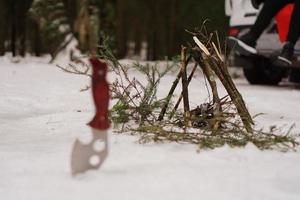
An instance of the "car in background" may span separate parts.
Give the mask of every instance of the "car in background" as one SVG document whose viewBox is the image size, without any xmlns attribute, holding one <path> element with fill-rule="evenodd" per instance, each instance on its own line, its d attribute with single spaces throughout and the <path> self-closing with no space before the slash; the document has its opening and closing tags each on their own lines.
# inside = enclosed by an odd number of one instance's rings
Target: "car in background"
<svg viewBox="0 0 300 200">
<path fill-rule="evenodd" d="M 289 69 L 281 66 L 275 66 L 273 62 L 274 58 L 280 53 L 283 43 L 279 38 L 277 23 L 274 17 L 274 19 L 266 29 L 257 42 L 257 48 L 258 54 L 249 56 L 240 55 L 236 52 L 232 51 L 230 58 L 231 65 L 237 67 L 243 67 L 244 75 L 251 84 L 258 84 L 277 85 L 283 78 L 287 77 L 289 81 L 300 83 L 300 41 L 298 41 L 295 47 L 295 57 L 292 64 Z M 256 10 L 252 5 L 250 0 L 225 0 L 225 13 L 230 19 L 229 26 L 229 36 L 239 37 L 248 32 L 254 23 L 260 10 Z"/>
</svg>

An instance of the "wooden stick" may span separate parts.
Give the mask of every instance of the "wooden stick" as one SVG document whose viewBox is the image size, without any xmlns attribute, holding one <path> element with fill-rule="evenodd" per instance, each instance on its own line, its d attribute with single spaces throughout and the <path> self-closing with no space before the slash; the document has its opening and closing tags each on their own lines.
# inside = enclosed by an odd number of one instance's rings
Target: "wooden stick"
<svg viewBox="0 0 300 200">
<path fill-rule="evenodd" d="M 219 78 L 225 88 L 227 92 L 231 98 L 232 101 L 235 105 L 242 120 L 244 125 L 247 132 L 252 133 L 253 131 L 252 126 L 254 123 L 252 118 L 249 112 L 241 95 L 238 91 L 228 71 L 226 64 L 223 60 L 219 58 L 219 59 L 215 58 L 201 42 L 198 38 L 194 36 L 193 38 L 195 42 L 201 50 L 201 52 L 198 51 L 198 56 L 195 58 L 199 57 L 209 63 L 209 64 L 211 68 Z M 216 54 L 219 54 L 217 48 L 214 48 Z M 213 46 L 211 41 L 210 45 Z M 197 51 L 196 53 L 195 51 L 196 55 L 197 55 Z"/>
<path fill-rule="evenodd" d="M 170 90 L 166 98 L 166 101 L 162 109 L 158 118 L 158 121 L 161 121 L 163 118 L 166 112 L 172 96 L 178 84 L 180 79 L 182 76 L 182 70 L 180 70 L 179 73 L 178 73 L 176 78 L 172 85 Z M 187 60 L 187 64 L 190 61 L 191 57 L 190 55 Z"/>
<path fill-rule="evenodd" d="M 181 91 L 181 94 L 174 107 L 169 117 L 169 119 L 173 119 L 172 118 L 174 115 L 179 106 L 179 104 L 180 104 L 183 97 L 183 93 Z M 188 78 L 188 85 L 189 85 L 191 81 L 198 66 L 198 62 L 197 64 L 196 62 L 193 68 L 191 73 Z"/>
<path fill-rule="evenodd" d="M 186 50 L 187 50 L 186 47 L 182 46 L 181 51 L 181 60 L 182 82 L 182 92 L 183 96 L 184 114 L 185 124 L 188 125 L 189 117 L 190 117 L 189 113 L 190 109 L 189 104 L 188 84 L 187 77 L 187 72 L 186 67 L 187 69 Z"/>
<path fill-rule="evenodd" d="M 217 62 L 212 59 L 211 59 L 207 58 L 203 58 L 205 59 L 209 62 L 212 69 L 219 78 L 226 90 L 230 97 L 232 101 L 235 105 L 247 132 L 252 133 L 253 131 L 252 125 L 254 124 L 253 120 L 249 112 L 241 95 L 237 89 L 228 71 L 228 70 L 223 62 Z"/>
<path fill-rule="evenodd" d="M 202 60 L 198 58 L 198 62 L 203 71 L 203 72 L 207 79 L 211 88 L 211 89 L 213 96 L 214 111 L 214 115 L 216 120 L 212 123 L 213 129 L 214 130 L 215 130 L 219 129 L 220 125 L 219 116 L 222 111 L 222 109 L 220 103 L 220 99 L 218 93 L 217 84 L 215 79 L 215 75 L 208 62 L 207 61 L 207 60 L 202 59 Z"/>
</svg>

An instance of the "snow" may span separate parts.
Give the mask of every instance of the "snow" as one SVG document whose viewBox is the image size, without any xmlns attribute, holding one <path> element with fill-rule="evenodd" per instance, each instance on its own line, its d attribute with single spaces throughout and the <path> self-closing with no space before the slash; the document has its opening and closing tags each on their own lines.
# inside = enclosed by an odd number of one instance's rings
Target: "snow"
<svg viewBox="0 0 300 200">
<path fill-rule="evenodd" d="M 255 200 L 261 199 L 270 200 L 300 200 L 300 152 L 293 152 L 283 153 L 275 151 L 260 151 L 250 144 L 245 148 L 238 148 L 232 149 L 228 146 L 218 149 L 197 152 L 197 147 L 186 144 L 137 144 L 137 137 L 117 134 L 110 132 L 110 155 L 101 170 L 88 172 L 73 179 L 70 174 L 70 154 L 72 145 L 76 137 L 81 137 L 88 142 L 90 129 L 85 125 L 93 115 L 93 108 L 90 92 L 80 92 L 89 82 L 88 78 L 64 73 L 53 65 L 46 64 L 47 59 L 27 58 L 16 63 L 12 63 L 7 57 L 1 57 L 0 63 L 0 200 L 51 200 L 55 199 L 70 200 L 94 199 L 115 200 L 181 200 L 185 199 L 192 200 L 206 199 Z M 295 131 L 299 133 L 300 113 L 300 92 L 296 85 L 284 85 L 277 87 L 251 86 L 243 79 L 237 79 L 236 83 L 244 97 L 252 114 L 267 113 L 257 119 L 260 126 L 285 125 L 297 124 Z M 190 88 L 192 106 L 207 99 L 205 84 L 202 76 L 198 74 Z M 174 77 L 168 76 L 162 82 L 159 95 L 165 95 Z"/>
</svg>

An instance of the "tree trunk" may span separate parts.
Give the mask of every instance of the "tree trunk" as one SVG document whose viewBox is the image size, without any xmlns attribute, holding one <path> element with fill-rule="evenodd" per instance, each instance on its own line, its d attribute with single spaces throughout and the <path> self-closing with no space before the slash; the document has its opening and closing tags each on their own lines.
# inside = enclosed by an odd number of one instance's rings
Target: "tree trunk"
<svg viewBox="0 0 300 200">
<path fill-rule="evenodd" d="M 75 23 L 78 12 L 77 11 L 78 5 L 78 1 L 76 0 L 62 0 L 63 4 L 64 4 L 65 12 L 67 16 L 68 22 L 71 28 L 71 30 L 74 34 L 75 28 Z"/>
<path fill-rule="evenodd" d="M 158 51 L 159 46 L 158 45 L 158 36 L 159 38 L 158 32 L 160 24 L 160 18 L 159 20 L 160 14 L 160 5 L 159 7 L 160 2 L 157 0 L 153 0 L 152 4 L 151 5 L 152 14 L 150 20 L 150 29 L 148 32 L 148 60 L 155 60 L 157 59 L 159 54 Z"/>
<path fill-rule="evenodd" d="M 175 54 L 177 53 L 175 37 L 176 31 L 177 12 L 176 14 L 177 7 L 178 1 L 176 0 L 171 0 L 170 16 L 170 20 L 169 24 L 170 24 L 168 40 L 168 56 L 170 57 Z"/>
<path fill-rule="evenodd" d="M 127 50 L 127 33 L 126 26 L 125 9 L 127 1 L 128 0 L 117 0 L 117 40 L 118 54 L 118 58 L 122 58 L 126 56 Z"/>
<path fill-rule="evenodd" d="M 141 48 L 142 38 L 142 34 L 141 36 L 142 31 L 141 26 L 141 22 L 139 18 L 136 18 L 134 22 L 136 29 L 134 41 L 135 43 L 135 47 L 134 51 L 135 55 L 140 55 Z"/>
<path fill-rule="evenodd" d="M 17 11 L 16 13 L 18 21 L 17 20 L 16 26 L 18 30 L 17 33 L 18 31 L 17 37 L 19 41 L 19 54 L 23 57 L 25 56 L 26 48 L 26 22 L 27 22 L 26 18 L 27 14 L 26 16 L 27 10 L 26 5 L 23 1 L 22 3 L 18 2 L 17 7 Z"/>
<path fill-rule="evenodd" d="M 11 16 L 12 16 L 11 21 L 11 51 L 14 58 L 16 55 L 16 36 L 17 32 L 16 27 L 16 4 L 15 0 L 11 0 L 10 4 Z"/>
<path fill-rule="evenodd" d="M 37 22 L 36 21 L 32 21 L 32 25 L 34 30 L 34 39 L 33 43 L 34 47 L 34 52 L 37 57 L 41 56 L 41 40 L 39 26 Z"/>
<path fill-rule="evenodd" d="M 33 0 L 11 0 L 10 3 L 11 26 L 11 31 L 10 35 L 11 41 L 11 51 L 13 56 L 15 56 L 19 54 L 24 57 L 26 50 L 26 35 L 27 17 L 27 13 L 32 4 Z"/>
<path fill-rule="evenodd" d="M 0 4 L 0 17 L 2 20 L 0 20 L 0 56 L 3 56 L 5 53 L 5 44 L 7 28 L 8 24 L 7 25 L 7 20 L 3 20 L 5 19 L 7 19 L 6 12 L 7 7 L 6 6 L 4 1 L 1 1 Z"/>
</svg>

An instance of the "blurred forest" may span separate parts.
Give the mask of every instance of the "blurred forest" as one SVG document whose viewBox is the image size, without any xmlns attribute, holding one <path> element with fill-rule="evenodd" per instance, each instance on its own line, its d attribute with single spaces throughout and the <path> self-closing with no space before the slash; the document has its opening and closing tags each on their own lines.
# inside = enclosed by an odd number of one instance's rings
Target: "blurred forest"
<svg viewBox="0 0 300 200">
<path fill-rule="evenodd" d="M 185 29 L 193 30 L 196 27 L 200 27 L 205 19 L 209 19 L 208 26 L 210 30 L 218 30 L 222 39 L 227 31 L 227 19 L 224 13 L 224 0 L 187 0 L 183 1 L 177 0 L 0 0 L 0 55 L 4 55 L 7 52 L 12 52 L 13 56 L 23 56 L 28 53 L 38 56 L 45 54 L 49 54 L 54 58 L 60 51 L 66 47 L 74 37 L 79 41 L 78 48 L 84 53 L 88 52 L 97 45 L 102 43 L 104 37 L 109 37 L 115 51 L 120 59 L 129 55 L 140 55 L 141 49 L 145 49 L 146 55 L 145 59 L 152 60 L 164 58 L 166 56 L 171 57 L 178 54 L 181 44 L 185 44 L 190 38 Z"/>
</svg>

